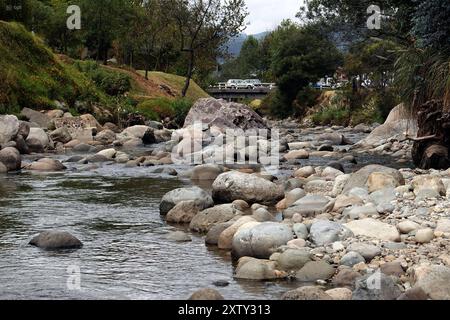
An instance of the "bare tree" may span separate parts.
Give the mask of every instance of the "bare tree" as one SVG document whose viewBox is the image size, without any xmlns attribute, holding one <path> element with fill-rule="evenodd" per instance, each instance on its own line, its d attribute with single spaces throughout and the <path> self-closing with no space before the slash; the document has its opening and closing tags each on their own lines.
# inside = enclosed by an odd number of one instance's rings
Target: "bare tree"
<svg viewBox="0 0 450 320">
<path fill-rule="evenodd" d="M 245 26 L 245 19 L 248 14 L 244 0 L 166 0 L 166 16 L 171 18 L 177 26 L 181 52 L 186 53 L 188 62 L 185 85 L 182 91 L 182 96 L 185 97 L 188 91 L 195 67 L 195 60 L 197 52 L 201 49 L 208 48 L 213 48 L 219 52 L 224 46 L 228 40 L 234 37 L 244 30 Z"/>
</svg>

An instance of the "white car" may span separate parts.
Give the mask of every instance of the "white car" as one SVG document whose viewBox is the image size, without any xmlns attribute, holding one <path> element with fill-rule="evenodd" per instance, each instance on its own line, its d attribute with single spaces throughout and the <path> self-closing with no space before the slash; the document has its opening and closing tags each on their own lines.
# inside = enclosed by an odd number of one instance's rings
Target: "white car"
<svg viewBox="0 0 450 320">
<path fill-rule="evenodd" d="M 244 80 L 236 79 L 232 79 L 228 80 L 225 87 L 227 88 L 225 89 L 236 89 L 241 88 L 243 81 Z"/>
<path fill-rule="evenodd" d="M 247 87 L 245 88 L 250 89 L 254 89 L 262 86 L 262 82 L 258 79 L 246 79 L 244 81 Z"/>
</svg>

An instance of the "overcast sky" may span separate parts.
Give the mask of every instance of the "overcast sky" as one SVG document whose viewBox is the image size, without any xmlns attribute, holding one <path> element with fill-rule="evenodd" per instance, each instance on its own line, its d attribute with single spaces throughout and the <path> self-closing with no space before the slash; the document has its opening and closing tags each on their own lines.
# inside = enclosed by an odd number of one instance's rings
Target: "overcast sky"
<svg viewBox="0 0 450 320">
<path fill-rule="evenodd" d="M 303 3 L 303 0 L 245 0 L 250 14 L 247 20 L 250 23 L 245 31 L 246 34 L 256 34 L 261 32 L 273 30 L 284 19 L 289 18 L 294 19 L 296 14 Z"/>
</svg>

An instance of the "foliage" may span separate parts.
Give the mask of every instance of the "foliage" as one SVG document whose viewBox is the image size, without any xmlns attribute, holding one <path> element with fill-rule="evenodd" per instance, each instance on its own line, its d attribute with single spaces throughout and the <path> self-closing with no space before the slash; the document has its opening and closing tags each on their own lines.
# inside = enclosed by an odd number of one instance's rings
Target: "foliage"
<svg viewBox="0 0 450 320">
<path fill-rule="evenodd" d="M 184 98 L 177 99 L 173 100 L 166 98 L 156 98 L 152 99 L 146 100 L 137 105 L 137 111 L 143 115 L 150 120 L 159 121 L 166 120 L 164 119 L 168 118 L 180 127 L 184 124 L 185 119 L 190 110 L 192 106 L 192 101 L 188 99 Z"/>
</svg>

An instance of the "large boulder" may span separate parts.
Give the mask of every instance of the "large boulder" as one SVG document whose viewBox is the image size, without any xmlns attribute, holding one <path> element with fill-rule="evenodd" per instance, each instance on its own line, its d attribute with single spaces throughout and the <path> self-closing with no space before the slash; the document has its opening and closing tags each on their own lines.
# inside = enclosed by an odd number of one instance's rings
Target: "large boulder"
<svg viewBox="0 0 450 320">
<path fill-rule="evenodd" d="M 450 268 L 445 266 L 435 265 L 428 265 L 424 264 L 414 268 L 414 279 L 415 287 L 422 288 L 425 293 L 433 300 L 450 300 Z"/>
<path fill-rule="evenodd" d="M 3 115 L 5 116 L 0 116 L 0 145 L 7 143 L 15 138 L 19 131 L 19 121 L 16 116 L 8 115 Z"/>
<path fill-rule="evenodd" d="M 205 165 L 200 165 L 195 167 L 191 172 L 191 179 L 195 181 L 203 181 L 201 180 L 213 181 L 221 174 L 224 172 L 224 168 L 218 165 L 210 164 L 203 164 Z"/>
<path fill-rule="evenodd" d="M 47 129 L 48 129 L 49 125 L 51 121 L 50 117 L 48 116 L 44 113 L 33 110 L 28 108 L 24 108 L 21 112 L 21 116 L 23 116 L 28 119 L 31 123 L 33 123 L 37 124 L 40 128 Z"/>
<path fill-rule="evenodd" d="M 141 125 L 137 125 L 135 126 L 129 127 L 122 131 L 118 136 L 118 138 L 123 140 L 130 139 L 140 139 L 145 144 L 152 144 L 156 142 L 156 139 L 154 133 L 154 129 L 147 126 Z"/>
<path fill-rule="evenodd" d="M 7 169 L 7 171 L 16 171 L 21 169 L 21 157 L 19 152 L 16 148 L 10 147 L 8 147 L 1 150 L 0 151 L 0 163 L 4 163 L 3 164 Z"/>
<path fill-rule="evenodd" d="M 107 129 L 104 129 L 104 130 L 98 133 L 95 137 L 95 141 L 97 141 L 104 145 L 108 145 L 113 143 L 116 139 L 116 133 L 111 130 Z"/>
<path fill-rule="evenodd" d="M 179 203 L 167 213 L 166 221 L 170 223 L 175 223 L 179 224 L 190 223 L 196 214 L 198 214 L 199 210 L 198 206 L 197 206 L 195 201 L 183 201 Z"/>
<path fill-rule="evenodd" d="M 298 281 L 305 282 L 314 282 L 320 280 L 327 280 L 333 277 L 335 273 L 336 269 L 327 262 L 323 260 L 318 261 L 311 261 L 306 263 L 301 270 L 297 271 L 295 277 Z"/>
<path fill-rule="evenodd" d="M 203 210 L 214 206 L 214 201 L 208 193 L 202 189 L 198 187 L 194 187 L 190 188 L 181 188 L 173 190 L 164 195 L 161 201 L 160 206 L 160 211 L 161 215 L 165 215 L 179 203 L 185 201 L 194 201 L 197 206 L 200 210 Z"/>
<path fill-rule="evenodd" d="M 29 243 L 31 245 L 47 250 L 70 249 L 77 249 L 82 247 L 83 245 L 81 241 L 69 233 L 68 232 L 54 231 L 45 231 L 34 237 Z"/>
<path fill-rule="evenodd" d="M 64 144 L 67 143 L 72 140 L 72 137 L 70 133 L 66 127 L 62 127 L 53 131 L 49 134 L 52 140 L 56 142 L 60 142 Z"/>
<path fill-rule="evenodd" d="M 28 142 L 31 141 L 33 146 L 34 144 L 35 146 L 35 141 L 38 140 L 44 149 L 49 147 L 51 143 L 50 139 L 46 132 L 43 129 L 39 128 L 30 128 L 30 132 L 26 141 L 28 145 Z"/>
<path fill-rule="evenodd" d="M 25 166 L 25 169 L 34 171 L 53 172 L 62 171 L 66 169 L 66 168 L 60 161 L 48 158 L 43 158 L 36 161 L 34 162 L 29 165 Z"/>
<path fill-rule="evenodd" d="M 252 227 L 248 228 L 244 225 L 238 230 L 234 236 L 232 246 L 233 256 L 238 257 L 247 256 L 264 259 L 268 259 L 275 251 L 279 247 L 286 244 L 291 240 L 293 240 L 294 236 L 292 228 L 288 225 L 280 223 L 266 222 L 253 225 Z"/>
<path fill-rule="evenodd" d="M 213 184 L 213 198 L 220 202 L 229 203 L 235 200 L 243 200 L 249 203 L 261 203 L 268 204 L 275 203 L 284 198 L 284 193 L 282 187 L 275 184 L 261 177 L 254 175 L 233 171 L 219 175 Z"/>
<path fill-rule="evenodd" d="M 203 99 L 200 99 L 194 104 L 186 118 L 184 126 L 186 128 L 200 122 L 204 124 L 213 125 L 222 129 L 240 129 L 244 130 L 255 129 L 267 129 L 267 125 L 259 115 L 246 105 L 235 103 L 230 103 L 223 100 L 219 100 L 212 98 L 207 98 Z"/>
<path fill-rule="evenodd" d="M 195 292 L 190 296 L 188 300 L 197 301 L 217 301 L 224 300 L 224 298 L 217 290 L 208 288 L 204 288 L 199 290 Z"/>
<path fill-rule="evenodd" d="M 230 204 L 226 204 L 213 207 L 200 212 L 194 216 L 190 224 L 190 230 L 200 233 L 207 233 L 211 228 L 214 224 L 228 222 L 236 216 L 241 213 L 234 205 Z"/>
<path fill-rule="evenodd" d="M 372 173 L 382 173 L 391 177 L 399 185 L 404 185 L 405 181 L 402 175 L 398 170 L 391 168 L 379 165 L 369 165 L 352 174 L 346 183 L 342 193 L 347 194 L 352 188 L 367 188 L 367 184 L 370 177 Z"/>
<path fill-rule="evenodd" d="M 364 139 L 359 142 L 358 141 L 358 145 L 371 147 L 381 145 L 380 141 L 385 141 L 391 138 L 404 139 L 407 134 L 412 137 L 416 136 L 418 130 L 417 125 L 417 121 L 414 120 L 406 110 L 402 104 L 394 108 L 389 115 L 385 123 L 375 129 Z"/>
<path fill-rule="evenodd" d="M 322 289 L 318 287 L 312 286 L 302 286 L 300 288 L 286 292 L 282 297 L 281 300 L 300 301 L 317 301 L 322 300 L 329 301 L 334 299 L 329 295 Z"/>
<path fill-rule="evenodd" d="M 364 236 L 381 240 L 389 241 L 393 241 L 395 242 L 400 240 L 400 235 L 396 227 L 392 225 L 370 218 L 365 219 L 352 221 L 344 225 L 346 227 L 352 231 L 355 236 Z"/>
</svg>

